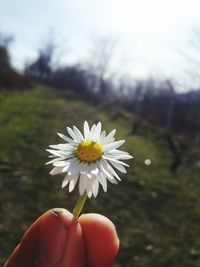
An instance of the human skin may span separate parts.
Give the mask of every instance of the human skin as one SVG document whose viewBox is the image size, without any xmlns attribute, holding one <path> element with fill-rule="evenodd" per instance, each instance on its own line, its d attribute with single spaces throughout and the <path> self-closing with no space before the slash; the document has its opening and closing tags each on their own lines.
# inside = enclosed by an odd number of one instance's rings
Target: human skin
<svg viewBox="0 0 200 267">
<path fill-rule="evenodd" d="M 119 248 L 119 241 L 114 224 L 107 218 L 99 214 L 83 214 L 78 219 L 74 219 L 73 215 L 68 211 L 64 209 L 53 209 L 46 212 L 35 221 L 26 232 L 22 238 L 19 244 L 15 249 L 3 267 L 86 267 L 112 267 Z"/>
</svg>

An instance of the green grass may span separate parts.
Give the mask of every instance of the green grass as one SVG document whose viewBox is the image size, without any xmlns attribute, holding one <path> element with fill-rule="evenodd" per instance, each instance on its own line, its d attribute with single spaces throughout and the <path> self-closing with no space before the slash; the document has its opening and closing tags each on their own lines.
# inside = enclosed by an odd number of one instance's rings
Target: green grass
<svg viewBox="0 0 200 267">
<path fill-rule="evenodd" d="M 101 120 L 108 131 L 116 127 L 118 139 L 127 139 L 123 149 L 134 155 L 134 160 L 130 162 L 131 166 L 128 170 L 128 175 L 122 175 L 122 181 L 118 186 L 110 185 L 106 194 L 101 189 L 98 198 L 87 201 L 85 212 L 97 212 L 107 216 L 115 223 L 121 242 L 119 254 L 116 261 L 115 267 L 194 267 L 200 266 L 200 192 L 199 169 L 195 166 L 184 163 L 176 174 L 171 174 L 168 170 L 171 160 L 171 155 L 164 140 L 148 133 L 143 129 L 143 135 L 130 135 L 131 127 L 131 117 L 120 115 L 114 119 L 111 111 L 104 106 L 95 104 L 81 99 L 75 94 L 38 86 L 33 89 L 25 91 L 1 92 L 0 97 L 0 242 L 1 246 L 0 253 L 0 265 L 4 262 L 18 242 L 23 233 L 32 222 L 41 214 L 48 209 L 59 206 L 72 210 L 78 196 L 78 191 L 68 194 L 67 189 L 61 190 L 62 177 L 49 175 L 50 167 L 44 164 L 48 159 L 48 154 L 45 150 L 49 144 L 55 144 L 61 142 L 55 133 L 66 131 L 65 127 L 75 124 L 81 127 L 85 119 L 92 123 Z M 151 165 L 147 166 L 143 163 L 147 158 L 151 159 Z"/>
</svg>

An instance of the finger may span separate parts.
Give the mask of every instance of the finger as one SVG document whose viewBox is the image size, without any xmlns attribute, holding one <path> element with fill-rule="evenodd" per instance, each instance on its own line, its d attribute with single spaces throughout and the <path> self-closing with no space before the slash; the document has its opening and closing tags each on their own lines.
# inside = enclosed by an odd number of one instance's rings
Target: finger
<svg viewBox="0 0 200 267">
<path fill-rule="evenodd" d="M 71 223 L 68 228 L 68 237 L 66 241 L 66 245 L 65 246 L 63 255 L 61 259 L 55 267 L 85 267 L 87 266 L 87 262 L 85 250 L 85 246 L 81 227 L 79 223 L 73 216 L 69 211 L 68 213 L 72 218 Z M 60 215 L 60 219 L 64 225 L 66 225 L 65 220 L 69 220 L 65 213 L 61 213 Z"/>
<path fill-rule="evenodd" d="M 8 261 L 5 265 L 5 267 L 35 267 L 33 266 L 42 267 L 48 267 L 52 266 L 57 267 L 64 267 L 68 266 L 79 267 L 85 267 L 85 253 L 84 245 L 82 237 L 82 231 L 80 226 L 78 222 L 73 219 L 73 215 L 69 212 L 63 209 L 54 209 L 43 214 L 29 229 L 25 234 L 22 239 L 20 243 L 14 251 Z"/>
<path fill-rule="evenodd" d="M 83 236 L 85 240 L 86 251 L 88 260 L 88 267 L 111 267 L 113 264 L 119 248 L 119 241 L 114 224 L 107 218 L 99 214 L 82 214 L 78 220 L 81 226 L 83 232 Z"/>
</svg>

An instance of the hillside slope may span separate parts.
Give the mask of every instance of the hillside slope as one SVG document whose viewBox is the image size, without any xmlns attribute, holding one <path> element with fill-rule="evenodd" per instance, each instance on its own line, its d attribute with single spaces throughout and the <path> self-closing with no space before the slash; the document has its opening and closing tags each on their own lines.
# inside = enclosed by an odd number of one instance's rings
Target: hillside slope
<svg viewBox="0 0 200 267">
<path fill-rule="evenodd" d="M 5 92 L 0 94 L 0 214 L 0 265 L 2 264 L 17 244 L 22 234 L 37 217 L 46 210 L 55 207 L 62 207 L 72 210 L 78 196 L 77 192 L 69 194 L 66 189 L 61 189 L 62 176 L 49 176 L 50 167 L 45 165 L 48 154 L 45 150 L 49 144 L 57 144 L 60 140 L 55 133 L 66 131 L 66 126 L 76 125 L 81 127 L 85 119 L 91 123 L 101 121 L 107 130 L 117 128 L 117 138 L 128 140 L 123 148 L 134 155 L 134 159 L 130 164 L 127 175 L 122 175 L 122 181 L 118 186 L 109 185 L 107 194 L 101 190 L 97 199 L 88 200 L 84 212 L 96 212 L 107 216 L 115 223 L 121 242 L 120 251 L 115 266 L 120 267 L 165 267 L 181 267 L 200 266 L 200 199 L 200 192 L 199 169 L 194 166 L 183 165 L 177 173 L 173 175 L 167 171 L 170 163 L 170 154 L 164 141 L 158 137 L 146 134 L 139 136 L 130 135 L 131 119 L 123 115 L 113 118 L 112 111 L 104 106 L 94 104 L 81 99 L 76 95 L 70 92 L 63 92 L 39 86 L 33 89 L 21 92 Z M 150 165 L 144 164 L 146 158 L 152 160 Z"/>
</svg>

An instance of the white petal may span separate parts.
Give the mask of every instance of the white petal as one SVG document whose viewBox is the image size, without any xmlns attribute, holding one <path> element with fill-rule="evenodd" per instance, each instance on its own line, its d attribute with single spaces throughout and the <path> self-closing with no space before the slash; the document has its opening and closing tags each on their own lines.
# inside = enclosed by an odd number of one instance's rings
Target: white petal
<svg viewBox="0 0 200 267">
<path fill-rule="evenodd" d="M 113 149 L 111 150 L 107 153 L 114 154 L 118 154 L 123 155 L 121 154 L 125 155 L 129 155 L 129 153 L 127 152 L 116 149 Z"/>
<path fill-rule="evenodd" d="M 111 149 L 117 148 L 126 142 L 124 141 L 126 140 L 119 140 L 121 141 L 117 141 L 103 145 L 104 152 L 105 151 L 107 151 Z"/>
<path fill-rule="evenodd" d="M 75 133 L 70 127 L 67 127 L 67 130 L 69 134 L 73 139 L 74 140 L 79 143 L 80 141 L 81 143 L 81 141 L 77 135 Z"/>
<path fill-rule="evenodd" d="M 99 172 L 99 168 L 97 167 L 89 172 L 91 172 L 91 174 L 97 175 Z"/>
<path fill-rule="evenodd" d="M 50 172 L 51 176 L 52 175 L 60 174 L 62 171 L 63 167 L 57 167 L 53 168 Z"/>
<path fill-rule="evenodd" d="M 67 142 L 71 143 L 69 144 L 74 144 L 75 142 L 76 141 L 60 133 L 57 133 L 59 137 L 66 141 Z"/>
<path fill-rule="evenodd" d="M 69 169 L 74 163 L 75 162 L 78 160 L 75 158 L 73 158 L 68 160 L 68 164 L 65 164 L 67 165 L 63 168 L 62 172 L 68 172 Z"/>
<path fill-rule="evenodd" d="M 101 129 L 102 125 L 101 127 L 101 122 L 99 122 L 96 127 L 93 134 L 93 140 L 95 141 L 99 141 L 100 139 Z"/>
<path fill-rule="evenodd" d="M 98 179 L 96 179 L 93 184 L 93 193 L 94 197 L 97 197 L 99 188 L 99 183 Z"/>
<path fill-rule="evenodd" d="M 79 185 L 79 191 L 80 195 L 84 195 L 82 194 L 84 193 L 86 189 L 86 185 L 87 181 L 86 182 L 87 177 L 83 174 L 81 176 L 80 174 Z"/>
<path fill-rule="evenodd" d="M 89 191 L 87 194 L 90 199 L 92 196 L 92 191 Z"/>
<path fill-rule="evenodd" d="M 60 158 L 55 158 L 47 162 L 46 165 L 60 161 L 65 159 L 66 158 L 62 158 L 58 157 Z"/>
<path fill-rule="evenodd" d="M 107 152 L 108 156 L 111 156 L 115 158 L 116 159 L 126 160 L 131 159 L 134 157 L 132 156 L 128 153 L 123 151 L 117 150 L 111 150 Z"/>
<path fill-rule="evenodd" d="M 78 174 L 73 175 L 69 175 L 67 174 L 64 178 L 63 182 L 62 183 L 62 188 L 66 186 L 72 179 L 76 179 L 76 176 L 78 176 Z"/>
<path fill-rule="evenodd" d="M 64 169 L 62 169 L 62 173 L 63 173 L 67 172 L 70 166 L 70 164 L 66 165 L 65 167 L 61 167 Z"/>
<path fill-rule="evenodd" d="M 54 151 L 58 154 L 56 155 L 64 156 L 62 157 L 67 156 L 73 154 L 74 154 L 74 148 L 70 148 L 72 149 L 66 149 L 52 150 L 51 151 Z M 49 152 L 51 153 L 53 152 Z"/>
<path fill-rule="evenodd" d="M 87 194 L 89 198 L 92 196 L 93 191 L 92 191 L 94 179 L 88 179 L 87 177 L 86 182 L 86 188 Z"/>
<path fill-rule="evenodd" d="M 128 160 L 133 158 L 133 156 L 129 155 L 114 155 L 112 156 L 116 159 L 124 160 Z"/>
<path fill-rule="evenodd" d="M 55 166 L 60 167 L 64 167 L 70 165 L 69 161 L 59 161 L 52 164 Z"/>
<path fill-rule="evenodd" d="M 69 187 L 69 192 L 72 192 L 76 185 L 79 177 L 79 176 L 78 172 L 76 176 L 75 174 L 74 177 L 70 182 Z"/>
<path fill-rule="evenodd" d="M 90 172 L 90 168 L 88 164 L 83 162 L 80 162 L 81 166 L 80 167 L 80 172 L 83 173 L 89 173 Z"/>
<path fill-rule="evenodd" d="M 83 129 L 84 131 L 84 136 L 87 141 L 90 137 L 90 130 L 87 120 L 86 122 L 85 120 Z"/>
<path fill-rule="evenodd" d="M 62 156 L 62 152 L 61 154 L 60 151 L 50 149 L 46 149 L 46 151 L 54 155 L 59 157 Z"/>
<path fill-rule="evenodd" d="M 124 166 L 120 164 L 113 161 L 110 161 L 110 162 L 115 168 L 123 173 L 127 173 L 127 172 Z"/>
<path fill-rule="evenodd" d="M 116 129 L 114 129 L 104 138 L 103 143 L 103 144 L 107 144 L 107 143 L 111 142 L 116 132 Z"/>
<path fill-rule="evenodd" d="M 123 165 L 124 166 L 129 167 L 129 165 L 123 162 L 118 160 L 115 158 L 110 157 L 106 156 L 102 156 L 102 158 L 103 158 L 109 161 L 109 162 L 113 162 L 117 164 Z"/>
<path fill-rule="evenodd" d="M 79 129 L 75 126 L 73 126 L 73 129 L 75 134 L 79 140 L 79 142 L 81 142 L 85 139 L 84 138 L 82 134 Z"/>
<path fill-rule="evenodd" d="M 110 183 L 111 182 L 113 184 L 118 184 L 116 179 L 113 177 L 113 179 L 110 179 L 109 177 L 105 177 L 107 178 L 107 181 L 108 179 Z"/>
<path fill-rule="evenodd" d="M 65 156 L 72 155 L 73 152 L 69 151 L 71 152 L 68 151 L 60 150 L 47 149 L 46 151 L 47 151 L 55 156 L 62 158 L 64 157 L 65 159 Z"/>
<path fill-rule="evenodd" d="M 68 172 L 71 176 L 72 175 L 76 173 L 81 172 L 81 163 L 80 162 L 76 160 L 74 163 L 70 164 L 70 166 L 68 170 Z"/>
<path fill-rule="evenodd" d="M 96 127 L 96 124 L 94 124 L 91 129 L 90 132 L 90 138 L 95 141 L 95 136 L 94 135 Z"/>
<path fill-rule="evenodd" d="M 62 187 L 63 189 L 66 185 L 67 187 L 68 182 L 69 184 L 68 176 L 66 175 L 62 183 Z"/>
<path fill-rule="evenodd" d="M 115 171 L 107 161 L 106 163 L 105 163 L 109 172 L 113 175 L 120 181 L 122 180 L 120 178 Z"/>
<path fill-rule="evenodd" d="M 106 165 L 103 160 L 101 160 L 97 162 L 99 166 L 99 167 L 105 175 L 111 179 L 113 179 L 113 177 L 109 171 L 108 170 Z"/>
<path fill-rule="evenodd" d="M 47 156 L 50 158 L 56 158 L 58 156 L 52 155 Z"/>
<path fill-rule="evenodd" d="M 107 180 L 104 174 L 102 173 L 98 176 L 99 178 L 99 180 L 102 186 L 104 191 L 107 192 Z"/>
<path fill-rule="evenodd" d="M 88 165 L 87 163 L 86 167 L 87 165 L 87 172 L 91 173 L 92 174 L 97 174 L 98 172 L 97 168 L 98 170 L 98 166 L 96 162 L 94 163 L 92 163 Z"/>
<path fill-rule="evenodd" d="M 105 130 L 101 132 L 103 133 L 100 134 L 100 142 L 103 143 L 103 141 L 106 135 L 106 131 Z"/>
<path fill-rule="evenodd" d="M 76 179 L 77 176 L 81 176 L 79 175 L 81 174 L 77 173 L 73 175 L 71 175 L 67 174 L 69 182 L 70 181 L 73 179 Z"/>
<path fill-rule="evenodd" d="M 91 179 L 92 177 L 93 176 L 89 173 L 84 173 L 86 174 L 88 179 Z"/>
<path fill-rule="evenodd" d="M 53 145 L 49 145 L 50 148 L 56 149 L 61 150 L 59 149 L 64 150 L 73 150 L 74 148 L 74 146 L 70 144 L 66 143 L 67 144 L 61 144 Z"/>
<path fill-rule="evenodd" d="M 70 154 L 63 157 L 65 158 L 63 159 L 67 160 L 71 160 L 76 158 L 74 154 Z M 60 159 L 62 160 L 61 156 Z"/>
</svg>

